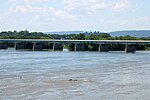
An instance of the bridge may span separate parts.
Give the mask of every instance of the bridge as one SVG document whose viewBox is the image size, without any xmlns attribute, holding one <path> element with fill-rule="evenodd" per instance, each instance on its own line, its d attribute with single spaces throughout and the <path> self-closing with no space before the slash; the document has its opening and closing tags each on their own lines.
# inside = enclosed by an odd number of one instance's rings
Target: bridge
<svg viewBox="0 0 150 100">
<path fill-rule="evenodd" d="M 31 50 L 36 51 L 41 50 L 45 48 L 47 49 L 58 50 L 62 51 L 63 49 L 63 45 L 68 45 L 72 44 L 73 48 L 73 51 L 84 51 L 85 49 L 85 45 L 90 44 L 93 46 L 94 50 L 104 52 L 102 51 L 107 52 L 109 51 L 109 45 L 116 44 L 121 45 L 119 44 L 124 45 L 125 45 L 125 50 L 128 54 L 128 52 L 134 53 L 136 50 L 135 51 L 135 46 L 133 46 L 138 44 L 143 45 L 150 45 L 150 41 L 134 40 L 59 40 L 43 39 L 0 39 L 0 49 L 6 49 L 8 48 L 8 44 L 13 44 L 15 49 L 17 50 L 26 49 L 33 49 Z"/>
</svg>

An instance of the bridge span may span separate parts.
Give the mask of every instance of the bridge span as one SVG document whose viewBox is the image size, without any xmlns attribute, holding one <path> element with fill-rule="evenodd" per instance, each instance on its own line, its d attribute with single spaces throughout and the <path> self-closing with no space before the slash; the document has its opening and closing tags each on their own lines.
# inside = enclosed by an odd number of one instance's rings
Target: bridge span
<svg viewBox="0 0 150 100">
<path fill-rule="evenodd" d="M 85 49 L 85 45 L 88 45 L 89 44 L 93 46 L 93 49 L 94 47 L 96 51 L 99 51 L 104 52 L 102 51 L 108 52 L 109 50 L 109 45 L 113 45 L 114 44 L 118 45 L 122 44 L 120 45 L 125 45 L 125 50 L 127 53 L 130 52 L 134 53 L 136 50 L 135 51 L 135 46 L 133 45 L 150 45 L 150 41 L 134 40 L 59 40 L 43 39 L 0 39 L 0 49 L 6 49 L 8 48 L 8 44 L 14 44 L 14 48 L 17 50 L 26 49 L 28 46 L 28 48 L 33 50 L 33 51 L 45 49 L 43 48 L 47 46 L 47 49 L 51 49 L 55 51 L 56 50 L 63 50 L 63 45 L 72 45 L 73 47 L 73 51 L 84 51 Z M 45 46 L 42 45 L 44 44 Z"/>
</svg>

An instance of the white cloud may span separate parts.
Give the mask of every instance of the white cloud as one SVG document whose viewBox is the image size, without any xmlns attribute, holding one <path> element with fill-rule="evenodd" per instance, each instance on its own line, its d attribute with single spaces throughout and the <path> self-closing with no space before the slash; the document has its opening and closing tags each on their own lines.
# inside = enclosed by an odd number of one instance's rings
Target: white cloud
<svg viewBox="0 0 150 100">
<path fill-rule="evenodd" d="M 15 6 L 17 7 L 13 7 L 9 8 L 9 13 L 25 13 L 23 14 L 30 12 L 31 11 L 29 7 L 25 6 Z"/>
<path fill-rule="evenodd" d="M 28 12 L 28 8 L 24 6 L 17 6 L 15 7 L 10 7 L 9 9 L 9 13 L 19 13 L 19 12 L 23 13 L 27 13 Z"/>
<path fill-rule="evenodd" d="M 74 0 L 62 0 L 62 2 L 64 6 L 65 11 L 66 10 L 70 10 L 68 11 L 73 10 L 78 7 L 78 3 Z"/>
<path fill-rule="evenodd" d="M 26 5 L 29 6 L 33 3 L 42 2 L 47 2 L 49 0 L 24 0 Z"/>
<path fill-rule="evenodd" d="M 57 17 L 61 17 L 69 19 L 74 19 L 74 16 L 64 11 L 55 9 L 56 8 L 50 7 L 46 7 L 48 6 L 43 7 L 39 7 L 25 6 L 15 6 L 17 7 L 12 7 L 9 9 L 9 13 L 25 13 L 23 14 L 32 13 L 48 13 L 53 15 Z"/>
<path fill-rule="evenodd" d="M 27 1 L 34 2 L 44 2 L 49 0 L 29 0 Z"/>
<path fill-rule="evenodd" d="M 106 7 L 105 4 L 96 4 L 90 7 L 94 10 L 102 9 Z"/>
<path fill-rule="evenodd" d="M 130 7 L 130 4 L 128 0 L 118 0 L 120 1 L 116 2 L 113 8 L 115 10 L 120 10 L 125 9 Z"/>
<path fill-rule="evenodd" d="M 91 14 L 92 13 L 95 11 L 101 10 L 109 8 L 109 9 L 120 10 L 127 8 L 131 5 L 130 4 L 128 0 L 120 0 L 116 2 L 112 1 L 104 0 L 60 0 L 62 1 L 56 0 L 24 0 L 25 3 L 26 4 L 21 6 L 19 5 L 15 7 L 11 7 L 9 10 L 9 12 L 13 13 L 17 13 L 22 12 L 20 13 L 37 12 L 51 12 L 57 16 L 67 17 L 69 18 L 73 18 L 73 16 L 74 15 L 70 14 L 71 11 L 82 12 Z M 46 6 L 46 7 L 41 6 L 33 7 L 32 6 L 33 3 L 37 3 L 38 2 L 43 3 L 41 2 L 46 2 L 50 4 L 51 3 L 58 3 L 63 5 L 64 9 L 59 10 L 61 9 L 59 8 Z M 11 2 L 15 2 L 17 0 L 8 0 Z"/>
<path fill-rule="evenodd" d="M 97 29 L 101 28 L 101 30 L 109 30 L 130 28 L 139 27 L 145 27 L 149 28 L 150 18 L 140 17 L 142 18 L 133 18 L 133 13 L 132 9 L 139 8 L 139 9 L 143 6 L 134 7 L 137 2 L 130 0 L 5 0 L 10 3 L 16 3 L 14 4 L 9 4 L 10 8 L 9 9 L 9 14 L 5 16 L 4 16 L 3 12 L 0 16 L 0 23 L 4 23 L 6 25 L 1 26 L 1 29 L 19 29 L 40 30 L 59 30 L 70 29 L 68 30 L 75 29 L 88 30 Z M 131 15 L 125 17 L 124 11 L 126 11 Z M 118 13 L 114 11 L 123 11 Z M 142 14 L 144 13 L 140 12 L 138 12 Z M 8 22 L 10 25 L 6 24 Z M 71 20 L 74 19 L 75 17 L 75 20 Z M 20 24 L 23 23 L 25 24 Z"/>
<path fill-rule="evenodd" d="M 61 1 L 64 6 L 65 10 L 68 11 L 73 10 L 77 10 L 79 9 L 85 11 L 83 12 L 87 12 L 99 10 L 108 9 L 121 10 L 126 9 L 130 7 L 130 1 L 128 0 L 120 0 L 116 1 L 110 0 L 112 1 L 104 0 L 63 0 Z"/>
<path fill-rule="evenodd" d="M 62 2 L 64 6 L 64 7 L 66 10 L 70 10 L 83 9 L 88 11 L 92 10 L 90 11 L 102 9 L 108 6 L 107 5 L 104 1 L 105 0 L 62 0 Z"/>
<path fill-rule="evenodd" d="M 47 2 L 49 0 L 25 0 L 25 2 L 31 3 L 38 2 Z"/>
<path fill-rule="evenodd" d="M 103 8 L 107 7 L 106 4 L 107 3 L 103 1 L 105 0 L 87 0 L 87 2 L 83 2 L 84 5 L 90 8 L 92 9 L 90 10 L 96 9 L 94 10 Z"/>
<path fill-rule="evenodd" d="M 11 0 L 7 1 L 10 3 L 14 3 L 18 0 Z"/>
</svg>

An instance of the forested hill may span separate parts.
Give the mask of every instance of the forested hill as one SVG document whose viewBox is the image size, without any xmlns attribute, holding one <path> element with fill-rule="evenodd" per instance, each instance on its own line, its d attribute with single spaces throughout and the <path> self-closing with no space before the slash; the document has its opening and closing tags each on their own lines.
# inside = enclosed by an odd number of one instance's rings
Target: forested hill
<svg viewBox="0 0 150 100">
<path fill-rule="evenodd" d="M 127 36 L 127 35 L 140 38 L 143 37 L 150 37 L 150 30 L 129 30 L 125 31 L 119 31 L 109 32 L 110 35 L 114 37 L 117 36 L 117 37 L 122 36 Z M 54 34 L 58 36 L 59 35 L 65 35 L 76 34 L 83 33 L 87 36 L 89 36 L 91 34 L 97 34 L 97 35 L 101 33 L 106 33 L 104 32 L 98 32 L 94 31 L 96 32 L 91 32 L 77 31 L 62 31 L 58 32 L 44 32 L 47 34 Z"/>
<path fill-rule="evenodd" d="M 128 30 L 130 31 L 118 31 L 110 32 L 108 33 L 112 36 L 124 36 L 128 35 L 136 37 L 150 37 L 150 30 L 130 30 L 132 31 Z"/>
<path fill-rule="evenodd" d="M 68 34 L 76 34 L 83 33 L 83 31 L 59 31 L 57 32 L 44 32 L 47 34 L 55 34 L 59 35 Z"/>
</svg>

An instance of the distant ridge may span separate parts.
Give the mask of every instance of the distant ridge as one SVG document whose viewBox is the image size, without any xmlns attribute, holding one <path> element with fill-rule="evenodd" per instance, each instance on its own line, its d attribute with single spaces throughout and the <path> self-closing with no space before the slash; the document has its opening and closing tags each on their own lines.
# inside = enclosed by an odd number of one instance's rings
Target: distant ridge
<svg viewBox="0 0 150 100">
<path fill-rule="evenodd" d="M 83 31 L 60 31 L 56 32 L 44 32 L 47 34 L 76 34 L 83 33 Z"/>
<path fill-rule="evenodd" d="M 136 37 L 150 37 L 150 30 L 129 30 L 125 31 L 118 31 L 110 32 L 108 33 L 112 36 L 124 36 L 128 35 Z"/>
<path fill-rule="evenodd" d="M 126 30 L 124 31 L 118 31 L 110 32 L 108 33 L 112 36 L 124 36 L 128 35 L 136 37 L 140 37 L 138 38 L 143 37 L 150 37 L 150 30 Z M 74 34 L 85 33 L 85 31 L 58 31 L 56 32 L 44 32 L 47 34 L 60 34 L 58 35 L 65 34 Z"/>
</svg>

